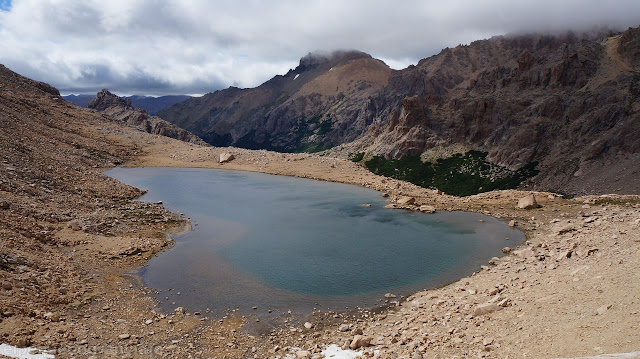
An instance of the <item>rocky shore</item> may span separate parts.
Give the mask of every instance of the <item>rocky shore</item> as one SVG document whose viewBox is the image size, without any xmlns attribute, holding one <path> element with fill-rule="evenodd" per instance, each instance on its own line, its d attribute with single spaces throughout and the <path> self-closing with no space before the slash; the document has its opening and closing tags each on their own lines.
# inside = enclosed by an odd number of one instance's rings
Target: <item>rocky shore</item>
<svg viewBox="0 0 640 359">
<path fill-rule="evenodd" d="M 574 357 L 607 353 L 630 352 L 640 349 L 640 304 L 637 299 L 640 288 L 636 269 L 640 262 L 640 197 L 609 195 L 565 199 L 554 193 L 507 191 L 496 191 L 463 198 L 454 197 L 399 181 L 374 175 L 355 163 L 305 154 L 285 154 L 238 149 L 184 148 L 162 156 L 165 139 L 148 147 L 150 154 L 136 158 L 132 166 L 180 166 L 247 170 L 356 184 L 379 190 L 389 196 L 391 207 L 419 210 L 469 210 L 495 216 L 525 231 L 528 240 L 520 248 L 504 248 L 505 257 L 493 259 L 473 275 L 441 288 L 417 293 L 407 298 L 386 298 L 396 306 L 377 314 L 365 311 L 354 317 L 342 316 L 337 320 L 284 327 L 257 348 L 257 357 L 322 357 L 321 351 L 332 343 L 346 349 L 359 349 L 363 357 L 404 358 L 468 357 L 533 358 Z M 220 165 L 216 160 L 221 152 L 233 153 L 234 160 Z M 537 205 L 526 203 L 533 193 Z"/>
<path fill-rule="evenodd" d="M 337 356 L 340 348 L 358 350 L 363 357 L 404 358 L 486 357 L 495 358 L 545 358 L 591 356 L 603 353 L 628 353 L 640 350 L 640 281 L 638 277 L 640 241 L 640 198 L 636 196 L 594 196 L 566 199 L 551 193 L 534 193 L 539 208 L 519 209 L 518 201 L 532 194 L 518 191 L 497 191 L 464 198 L 452 197 L 403 182 L 374 175 L 355 163 L 323 156 L 204 147 L 139 131 L 62 101 L 56 90 L 0 68 L 0 304 L 0 344 L 48 350 L 58 358 L 322 358 L 330 347 Z M 496 216 L 524 230 L 528 241 L 518 248 L 505 248 L 505 257 L 493 259 L 473 275 L 444 287 L 417 293 L 408 298 L 386 297 L 390 306 L 387 310 L 328 314 L 305 318 L 292 318 L 262 335 L 252 335 L 242 328 L 250 319 L 231 315 L 220 319 L 182 307 L 163 314 L 149 293 L 129 271 L 145 264 L 147 260 L 172 244 L 168 233 L 189 229 L 188 218 L 168 212 L 160 205 L 134 201 L 143 192 L 101 174 L 116 165 L 197 167 L 244 170 L 348 183 L 378 189 L 399 206 L 430 206 L 437 210 L 468 210 Z M 233 154 L 233 159 L 220 164 L 221 153 Z"/>
</svg>

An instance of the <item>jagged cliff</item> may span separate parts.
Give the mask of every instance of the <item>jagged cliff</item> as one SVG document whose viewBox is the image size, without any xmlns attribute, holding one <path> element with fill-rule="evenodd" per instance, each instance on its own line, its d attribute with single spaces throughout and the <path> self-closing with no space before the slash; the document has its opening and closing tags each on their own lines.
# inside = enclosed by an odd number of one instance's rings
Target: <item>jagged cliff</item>
<svg viewBox="0 0 640 359">
<path fill-rule="evenodd" d="M 98 93 L 94 99 L 87 104 L 87 108 L 95 110 L 108 117 L 125 123 L 146 132 L 169 137 L 196 144 L 206 144 L 199 137 L 181 128 L 158 117 L 149 115 L 145 110 L 132 108 L 131 99 L 127 98 L 122 98 L 109 92 L 108 90 L 104 89 Z"/>
<path fill-rule="evenodd" d="M 389 80 L 389 84 L 376 99 L 375 119 L 367 134 L 349 146 L 353 150 L 361 150 L 392 157 L 423 153 L 435 147 L 459 144 L 489 152 L 488 160 L 515 170 L 530 161 L 539 161 L 541 172 L 532 183 L 531 187 L 579 192 L 638 191 L 636 181 L 640 147 L 640 122 L 638 116 L 639 68 L 637 62 L 639 29 L 631 29 L 624 33 L 607 37 L 582 38 L 574 35 L 498 37 L 443 51 L 436 56 L 423 60 L 416 66 L 394 73 Z"/>
<path fill-rule="evenodd" d="M 255 89 L 231 88 L 186 101 L 162 111 L 159 115 L 165 119 L 202 136 L 206 141 L 214 144 L 288 151 L 315 151 L 330 148 L 332 154 L 343 155 L 362 151 L 391 158 L 457 148 L 485 150 L 491 162 L 514 169 L 533 161 L 539 162 L 540 174 L 527 185 L 532 188 L 578 192 L 631 192 L 640 190 L 634 180 L 640 152 L 640 124 L 638 120 L 638 97 L 640 93 L 640 29 L 636 28 L 619 34 L 579 35 L 570 32 L 562 36 L 540 35 L 501 36 L 445 50 L 403 70 L 395 71 L 364 53 L 344 52 L 325 57 L 309 55 L 302 59 L 299 66 L 283 76 L 277 76 Z"/>
</svg>

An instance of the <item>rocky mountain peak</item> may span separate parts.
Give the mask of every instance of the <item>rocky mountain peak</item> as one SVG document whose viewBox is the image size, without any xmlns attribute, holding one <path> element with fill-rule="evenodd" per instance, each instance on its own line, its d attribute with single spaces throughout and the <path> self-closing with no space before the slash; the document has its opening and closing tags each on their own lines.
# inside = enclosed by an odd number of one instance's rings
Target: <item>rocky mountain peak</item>
<svg viewBox="0 0 640 359">
<path fill-rule="evenodd" d="M 103 89 L 99 92 L 98 92 L 95 98 L 87 104 L 87 108 L 94 109 L 98 111 L 103 111 L 109 108 L 117 107 L 123 110 L 133 110 L 131 99 L 127 98 L 123 98 L 116 95 L 110 92 L 106 89 Z"/>
<path fill-rule="evenodd" d="M 640 69 L 640 27 L 636 28 L 631 28 L 625 32 L 621 35 L 618 48 L 618 52 L 623 60 L 633 67 L 636 70 Z"/>
<path fill-rule="evenodd" d="M 295 70 L 295 72 L 301 72 L 316 68 L 326 64 L 332 66 L 337 64 L 359 59 L 368 58 L 372 58 L 369 54 L 355 50 L 338 50 L 330 52 L 323 52 L 321 51 L 309 53 L 300 59 L 299 65 Z"/>
<path fill-rule="evenodd" d="M 199 144 L 205 143 L 197 136 L 185 130 L 158 117 L 149 115 L 146 110 L 132 107 L 131 99 L 120 97 L 110 92 L 106 89 L 102 89 L 91 102 L 87 103 L 87 108 L 96 110 L 105 116 L 128 125 L 149 133 L 166 136 L 188 142 Z"/>
<path fill-rule="evenodd" d="M 45 93 L 50 96 L 59 97 L 60 95 L 59 91 L 54 87 L 46 83 L 38 81 L 33 80 L 20 75 L 10 70 L 6 67 L 0 63 L 0 81 L 3 82 L 10 83 L 17 89 L 29 91 L 35 88 Z"/>
</svg>

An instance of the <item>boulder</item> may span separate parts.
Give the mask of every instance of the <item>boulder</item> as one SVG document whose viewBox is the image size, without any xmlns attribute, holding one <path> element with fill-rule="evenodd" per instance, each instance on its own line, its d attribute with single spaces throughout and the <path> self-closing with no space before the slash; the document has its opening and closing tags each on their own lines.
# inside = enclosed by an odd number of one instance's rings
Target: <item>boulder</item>
<svg viewBox="0 0 640 359">
<path fill-rule="evenodd" d="M 536 253 L 530 248 L 528 247 L 520 250 L 514 251 L 513 253 L 519 257 L 526 259 L 534 258 L 536 257 Z"/>
<path fill-rule="evenodd" d="M 186 311 L 184 307 L 178 307 L 174 309 L 174 313 L 180 315 L 184 315 Z"/>
<path fill-rule="evenodd" d="M 298 359 L 307 359 L 311 358 L 311 352 L 304 350 L 300 350 L 295 353 L 295 358 Z"/>
<path fill-rule="evenodd" d="M 371 342 L 372 338 L 370 337 L 365 336 L 361 335 L 355 335 L 349 347 L 350 349 L 355 350 L 361 347 L 364 347 L 368 346 Z"/>
<path fill-rule="evenodd" d="M 415 203 L 415 199 L 416 198 L 412 197 L 404 196 L 406 197 L 402 197 L 397 200 L 397 203 L 401 205 L 410 205 Z"/>
<path fill-rule="evenodd" d="M 338 331 L 341 332 L 346 332 L 350 330 L 350 326 L 347 324 L 343 324 L 339 326 Z"/>
<path fill-rule="evenodd" d="M 61 318 L 60 318 L 59 314 L 51 312 L 48 312 L 43 315 L 44 318 L 49 320 L 52 322 L 59 322 Z"/>
<path fill-rule="evenodd" d="M 436 211 L 435 207 L 428 205 L 421 205 L 419 209 L 421 212 L 426 213 L 435 213 Z"/>
<path fill-rule="evenodd" d="M 221 153 L 219 156 L 219 163 L 224 163 L 232 161 L 235 158 L 234 155 L 226 152 L 225 153 Z"/>
<path fill-rule="evenodd" d="M 532 194 L 522 198 L 518 201 L 518 203 L 517 207 L 521 209 L 530 209 L 539 208 L 540 206 L 537 202 L 534 195 Z"/>
</svg>

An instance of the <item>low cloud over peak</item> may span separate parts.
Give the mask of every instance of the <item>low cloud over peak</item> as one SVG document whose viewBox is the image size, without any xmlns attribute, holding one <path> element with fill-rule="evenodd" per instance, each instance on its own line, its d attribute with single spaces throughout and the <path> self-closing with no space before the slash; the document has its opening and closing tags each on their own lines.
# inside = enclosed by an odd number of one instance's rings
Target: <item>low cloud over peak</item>
<svg viewBox="0 0 640 359">
<path fill-rule="evenodd" d="M 205 1 L 149 0 L 133 1 L 13 0 L 0 14 L 0 62 L 23 75 L 51 83 L 63 92 L 94 93 L 105 86 L 119 93 L 161 94 L 204 93 L 231 86 L 252 87 L 296 67 L 301 56 L 319 49 L 329 52 L 336 49 L 358 49 L 383 60 L 395 68 L 403 67 L 436 53 L 441 49 L 496 35 L 529 32 L 583 31 L 596 27 L 619 29 L 640 25 L 640 3 L 636 0 L 615 0 L 604 2 L 598 0 L 528 1 L 493 0 L 480 2 L 467 0 L 439 1 L 409 0 L 393 4 L 387 1 L 349 1 L 315 0 L 302 2 L 290 0 L 266 1 Z"/>
</svg>

